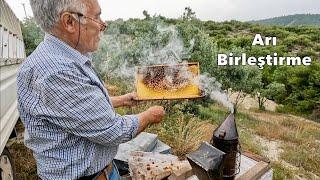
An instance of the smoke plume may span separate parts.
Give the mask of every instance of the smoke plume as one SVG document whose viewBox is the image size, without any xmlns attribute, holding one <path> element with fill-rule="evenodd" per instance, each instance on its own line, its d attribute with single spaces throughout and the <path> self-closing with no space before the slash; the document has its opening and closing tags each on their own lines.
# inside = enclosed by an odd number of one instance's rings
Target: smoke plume
<svg viewBox="0 0 320 180">
<path fill-rule="evenodd" d="M 155 35 L 150 33 L 143 36 L 133 37 L 122 33 L 118 28 L 114 28 L 101 38 L 100 47 L 94 58 L 99 62 L 99 68 L 104 74 L 122 79 L 133 84 L 135 83 L 136 66 L 144 66 L 162 64 L 174 65 L 180 63 L 186 63 L 183 59 L 190 54 L 190 50 L 193 48 L 194 40 L 191 40 L 189 45 L 186 47 L 175 26 L 168 26 L 157 24 Z M 211 77 L 207 74 L 201 74 L 199 82 L 193 82 L 198 83 L 199 87 L 212 99 L 220 103 L 232 112 L 233 112 L 233 105 L 229 100 L 227 95 L 221 89 L 221 84 L 213 77 Z M 180 70 L 182 76 L 189 77 L 193 74 L 185 70 L 187 66 L 180 66 L 179 72 Z M 165 78 L 170 84 L 172 80 L 171 71 L 165 73 L 166 77 Z M 164 45 L 158 42 L 165 42 Z"/>
</svg>

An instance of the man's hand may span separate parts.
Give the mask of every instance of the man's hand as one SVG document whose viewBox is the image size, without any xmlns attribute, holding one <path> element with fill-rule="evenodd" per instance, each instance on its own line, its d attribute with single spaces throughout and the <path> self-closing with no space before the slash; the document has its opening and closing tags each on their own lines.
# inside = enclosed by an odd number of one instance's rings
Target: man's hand
<svg viewBox="0 0 320 180">
<path fill-rule="evenodd" d="M 146 111 L 149 117 L 150 122 L 153 123 L 157 123 L 161 122 L 161 121 L 163 118 L 165 114 L 164 108 L 161 106 L 154 106 L 152 107 L 151 107 Z"/>
<path fill-rule="evenodd" d="M 131 92 L 133 93 L 124 94 L 126 95 L 121 96 L 121 102 L 122 100 L 121 105 L 124 106 L 129 106 L 129 107 L 137 105 L 137 100 L 138 98 L 136 92 Z"/>
<path fill-rule="evenodd" d="M 161 122 L 165 114 L 164 108 L 161 106 L 152 106 L 147 110 L 137 115 L 139 119 L 139 123 L 138 134 L 144 130 L 144 129 L 148 127 L 149 124 L 152 124 Z"/>
</svg>

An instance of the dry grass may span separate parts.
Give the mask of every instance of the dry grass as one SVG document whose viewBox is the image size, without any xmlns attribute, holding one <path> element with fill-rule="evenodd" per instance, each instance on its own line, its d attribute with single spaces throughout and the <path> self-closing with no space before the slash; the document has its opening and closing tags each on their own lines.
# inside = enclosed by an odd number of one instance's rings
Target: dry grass
<svg viewBox="0 0 320 180">
<path fill-rule="evenodd" d="M 302 129 L 298 129 L 295 131 L 294 131 L 291 129 L 281 126 L 273 124 L 268 124 L 262 123 L 256 127 L 255 130 L 256 134 L 260 136 L 262 136 L 270 140 L 281 140 L 287 142 L 297 143 L 301 143 L 304 141 L 302 140 L 304 139 L 300 138 L 303 131 Z"/>
<path fill-rule="evenodd" d="M 270 140 L 281 142 L 279 145 L 283 150 L 280 154 L 280 158 L 279 161 L 273 162 L 274 166 L 276 169 L 275 177 L 279 177 L 279 179 L 291 179 L 291 177 L 312 179 L 319 178 L 320 174 L 320 171 L 318 167 L 320 163 L 320 155 L 319 151 L 320 147 L 320 124 L 298 117 L 294 116 L 275 113 L 261 113 L 253 112 L 255 113 L 245 112 L 250 116 L 254 117 L 258 122 L 256 126 L 254 126 L 253 131 L 258 135 Z M 288 168 L 282 163 L 283 161 L 298 169 L 299 170 L 291 171 L 292 176 L 288 176 Z"/>
<path fill-rule="evenodd" d="M 27 148 L 23 143 L 22 136 L 23 130 L 24 132 L 23 124 L 19 120 L 16 126 L 16 127 L 18 134 L 18 140 L 16 140 L 9 146 L 9 150 L 12 156 L 15 165 L 16 175 L 16 179 L 19 180 L 28 180 L 37 179 L 37 172 L 35 159 L 33 158 L 32 151 Z"/>
<path fill-rule="evenodd" d="M 320 170 L 318 167 L 320 164 L 320 155 L 319 151 L 320 147 L 319 143 L 317 147 L 315 147 L 311 148 L 310 146 L 311 144 L 307 142 L 298 146 L 292 144 L 288 144 L 284 145 L 283 149 L 287 149 L 282 153 L 281 154 L 281 158 L 291 164 L 297 167 L 301 167 L 302 168 L 308 172 L 312 172 L 318 176 L 320 176 Z"/>
<path fill-rule="evenodd" d="M 310 124 L 306 121 L 307 122 L 293 120 L 288 118 L 283 119 L 279 120 L 275 120 L 272 123 L 272 119 L 267 122 L 263 121 L 258 124 L 254 129 L 255 133 L 268 139 L 273 140 L 280 140 L 285 142 L 299 144 L 303 143 L 307 141 L 312 142 L 320 138 L 320 131 L 319 133 L 320 127 L 317 125 Z"/>
<path fill-rule="evenodd" d="M 273 179 L 278 180 L 289 179 L 287 180 L 292 179 L 293 179 L 294 175 L 293 176 L 294 172 L 288 168 L 284 167 L 281 163 L 277 162 L 273 162 L 272 164 L 271 162 L 271 165 L 273 169 Z"/>
<path fill-rule="evenodd" d="M 9 149 L 12 155 L 16 170 L 16 179 L 21 180 L 37 179 L 37 175 L 36 164 L 31 151 L 25 147 L 23 143 L 15 143 L 11 145 Z"/>
<path fill-rule="evenodd" d="M 210 140 L 215 127 L 211 124 L 206 121 L 200 121 L 194 118 L 189 119 L 183 116 L 177 116 L 179 117 L 167 119 L 159 125 L 149 128 L 148 131 L 153 133 L 158 134 L 159 138 L 170 146 L 171 146 L 174 154 L 183 159 L 186 154 L 195 150 L 198 148 L 201 142 Z"/>
</svg>

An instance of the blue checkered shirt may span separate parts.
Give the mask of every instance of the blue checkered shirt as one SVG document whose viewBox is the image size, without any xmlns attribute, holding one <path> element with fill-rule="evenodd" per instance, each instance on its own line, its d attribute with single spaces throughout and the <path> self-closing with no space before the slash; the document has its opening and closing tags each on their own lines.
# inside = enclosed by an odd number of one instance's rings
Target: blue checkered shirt
<svg viewBox="0 0 320 180">
<path fill-rule="evenodd" d="M 18 107 L 22 121 L 25 127 L 25 145 L 32 150 L 37 163 L 37 169 L 39 177 L 43 179 L 76 179 L 80 177 L 94 174 L 101 170 L 112 161 L 116 154 L 119 144 L 129 141 L 136 135 L 138 127 L 138 118 L 134 115 L 121 116 L 116 113 L 113 107 L 108 93 L 103 84 L 92 69 L 90 56 L 83 55 L 62 41 L 52 35 L 46 34 L 44 40 L 30 56 L 25 60 L 21 66 L 17 77 L 18 93 Z"/>
</svg>

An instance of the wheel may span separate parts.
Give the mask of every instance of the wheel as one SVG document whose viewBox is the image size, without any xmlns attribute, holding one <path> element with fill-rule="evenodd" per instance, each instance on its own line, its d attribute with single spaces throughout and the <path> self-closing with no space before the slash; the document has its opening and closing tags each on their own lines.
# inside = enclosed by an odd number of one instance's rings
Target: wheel
<svg viewBox="0 0 320 180">
<path fill-rule="evenodd" d="M 15 179 L 14 176 L 15 175 L 13 163 L 10 152 L 8 152 L 10 151 L 6 148 L 5 147 L 0 157 L 0 174 L 1 172 L 0 180 L 13 180 Z"/>
</svg>

